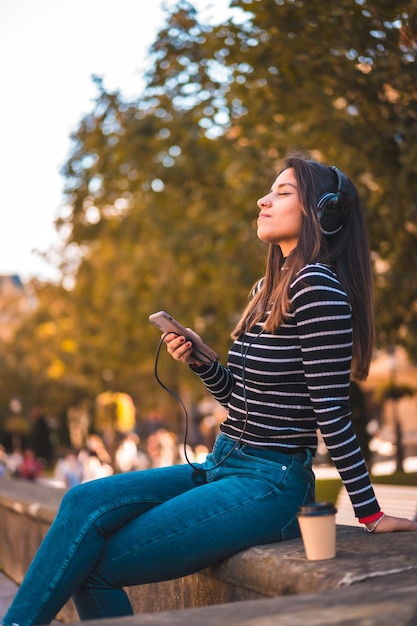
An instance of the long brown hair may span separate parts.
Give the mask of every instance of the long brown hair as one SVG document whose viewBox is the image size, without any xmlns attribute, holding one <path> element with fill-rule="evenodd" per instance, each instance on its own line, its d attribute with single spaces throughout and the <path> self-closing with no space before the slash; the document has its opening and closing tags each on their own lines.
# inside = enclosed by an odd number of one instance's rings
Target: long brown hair
<svg viewBox="0 0 417 626">
<path fill-rule="evenodd" d="M 236 326 L 232 334 L 233 339 L 241 336 L 246 330 L 264 319 L 266 313 L 270 311 L 265 323 L 265 331 L 275 332 L 285 319 L 289 311 L 289 288 L 297 273 L 307 264 L 320 262 L 330 266 L 336 273 L 347 295 L 352 308 L 353 348 L 351 374 L 353 379 L 364 380 L 368 373 L 372 354 L 374 334 L 373 282 L 368 240 L 364 212 L 356 189 L 351 180 L 347 178 L 347 192 L 344 198 L 348 210 L 345 224 L 339 232 L 330 236 L 325 236 L 321 230 L 317 210 L 318 200 L 323 193 L 337 191 L 337 180 L 334 170 L 298 153 L 288 155 L 281 170 L 293 167 L 297 183 L 299 196 L 302 206 L 302 219 L 297 247 L 284 259 L 279 245 L 273 244 L 269 245 L 265 276 L 260 289 L 255 285 L 251 292 L 253 295 Z"/>
</svg>

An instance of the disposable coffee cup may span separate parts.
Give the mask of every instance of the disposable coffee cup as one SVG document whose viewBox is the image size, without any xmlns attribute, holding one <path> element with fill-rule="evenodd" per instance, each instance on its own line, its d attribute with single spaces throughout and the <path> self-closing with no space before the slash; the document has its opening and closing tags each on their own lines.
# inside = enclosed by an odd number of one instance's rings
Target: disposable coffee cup
<svg viewBox="0 0 417 626">
<path fill-rule="evenodd" d="M 310 560 L 322 560 L 334 558 L 336 554 L 336 528 L 335 515 L 337 510 L 332 503 L 324 502 L 317 502 L 310 504 L 301 506 L 297 515 L 307 559 Z"/>
</svg>

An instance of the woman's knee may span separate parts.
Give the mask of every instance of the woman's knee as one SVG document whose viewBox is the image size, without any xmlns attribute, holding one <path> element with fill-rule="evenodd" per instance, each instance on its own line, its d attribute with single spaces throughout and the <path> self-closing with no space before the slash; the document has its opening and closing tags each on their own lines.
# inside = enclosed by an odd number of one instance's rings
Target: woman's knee
<svg viewBox="0 0 417 626">
<path fill-rule="evenodd" d="M 75 507 L 83 507 L 87 503 L 95 503 L 96 486 L 92 485 L 94 481 L 90 481 L 75 486 L 68 490 L 63 497 L 59 510 L 60 513 L 65 512 L 68 508 L 76 511 Z"/>
</svg>

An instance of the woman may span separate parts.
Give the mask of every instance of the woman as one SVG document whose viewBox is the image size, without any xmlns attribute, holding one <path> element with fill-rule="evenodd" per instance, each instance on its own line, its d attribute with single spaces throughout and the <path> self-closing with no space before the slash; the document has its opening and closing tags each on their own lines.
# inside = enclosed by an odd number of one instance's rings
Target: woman
<svg viewBox="0 0 417 626">
<path fill-rule="evenodd" d="M 253 288 L 252 297 L 235 330 L 227 368 L 214 361 L 206 366 L 191 357 L 192 346 L 185 337 L 170 335 L 163 337 L 172 358 L 189 364 L 215 398 L 229 409 L 211 454 L 204 463 L 192 467 L 187 464 L 117 475 L 76 486 L 65 495 L 56 519 L 39 550 L 2 625 L 48 624 L 71 595 L 83 620 L 132 614 L 132 608 L 122 587 L 170 579 L 192 573 L 254 545 L 275 542 L 300 536 L 296 515 L 299 505 L 314 501 L 314 476 L 310 462 L 317 446 L 316 431 L 319 427 L 333 460 L 349 492 L 356 515 L 370 532 L 417 530 L 417 523 L 381 513 L 351 424 L 348 397 L 350 375 L 361 380 L 368 372 L 372 348 L 372 308 L 371 273 L 363 213 L 353 184 L 339 171 L 298 156 L 289 156 L 268 194 L 259 200 L 258 237 L 270 245 L 265 277 Z"/>
</svg>

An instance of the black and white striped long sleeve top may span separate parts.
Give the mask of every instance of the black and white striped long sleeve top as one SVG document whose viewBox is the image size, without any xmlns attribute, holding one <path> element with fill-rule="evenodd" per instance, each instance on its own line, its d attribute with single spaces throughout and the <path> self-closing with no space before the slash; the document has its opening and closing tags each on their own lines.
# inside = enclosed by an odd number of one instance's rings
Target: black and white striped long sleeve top
<svg viewBox="0 0 417 626">
<path fill-rule="evenodd" d="M 259 324 L 233 343 L 229 351 L 227 368 L 219 363 L 193 368 L 213 396 L 228 409 L 228 416 L 221 426 L 221 431 L 236 440 L 245 429 L 241 441 L 250 445 L 273 449 L 277 447 L 290 449 L 309 448 L 315 453 L 317 446 L 317 428 L 321 432 L 330 454 L 348 491 L 357 517 L 364 517 L 377 513 L 379 509 L 361 451 L 351 424 L 349 398 L 350 368 L 352 352 L 352 330 L 351 309 L 346 295 L 335 273 L 327 265 L 311 264 L 302 269 L 290 286 L 291 311 L 287 319 L 275 334 L 263 332 L 263 324 Z"/>
</svg>

